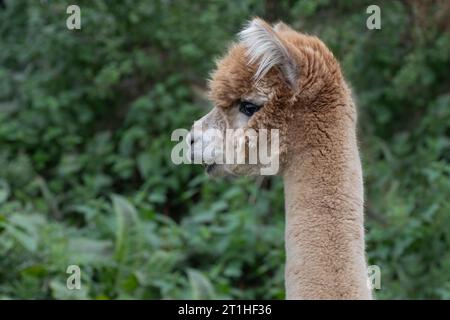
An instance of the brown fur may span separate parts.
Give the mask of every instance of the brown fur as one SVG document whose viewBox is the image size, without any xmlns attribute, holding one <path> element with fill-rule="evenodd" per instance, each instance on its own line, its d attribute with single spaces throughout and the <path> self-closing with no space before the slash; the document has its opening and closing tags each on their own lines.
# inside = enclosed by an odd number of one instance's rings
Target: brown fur
<svg viewBox="0 0 450 320">
<path fill-rule="evenodd" d="M 301 34 L 281 23 L 273 29 L 260 19 L 256 21 L 264 27 L 275 33 L 295 60 L 298 76 L 296 86 L 289 85 L 279 67 L 272 68 L 258 83 L 253 78 L 258 65 L 248 65 L 247 48 L 241 43 L 233 44 L 224 58 L 219 61 L 210 81 L 210 96 L 218 111 L 226 118 L 226 109 L 234 107 L 243 96 L 256 92 L 268 98 L 262 109 L 251 117 L 246 126 L 253 128 L 276 128 L 280 130 L 282 174 L 285 184 L 286 216 L 286 296 L 291 299 L 371 299 L 371 293 L 367 286 L 363 221 L 363 189 L 361 168 L 356 139 L 356 110 L 338 63 L 332 54 L 318 38 Z"/>
</svg>

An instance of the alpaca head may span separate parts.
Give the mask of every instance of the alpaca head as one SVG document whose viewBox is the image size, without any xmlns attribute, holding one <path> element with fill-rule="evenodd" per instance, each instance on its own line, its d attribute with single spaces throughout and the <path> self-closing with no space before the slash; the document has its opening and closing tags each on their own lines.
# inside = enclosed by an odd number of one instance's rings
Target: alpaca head
<svg viewBox="0 0 450 320">
<path fill-rule="evenodd" d="M 258 139 L 252 145 L 250 135 L 259 133 L 261 129 L 271 130 L 278 128 L 282 144 L 284 143 L 283 132 L 286 115 L 282 108 L 292 100 L 298 88 L 297 84 L 299 71 L 295 56 L 295 52 L 283 38 L 281 34 L 261 19 L 253 19 L 239 34 L 239 42 L 233 44 L 226 55 L 217 63 L 217 68 L 212 74 L 209 84 L 209 94 L 214 106 L 210 112 L 194 123 L 191 138 L 193 155 L 200 152 L 203 161 L 207 166 L 208 173 L 214 176 L 226 174 L 241 175 L 260 174 L 261 161 L 251 164 L 247 161 L 239 164 L 234 161 L 230 163 L 217 164 L 216 158 L 224 156 L 222 152 L 212 154 L 209 158 L 205 154 L 205 148 L 217 148 L 218 140 L 225 141 L 218 149 L 225 150 L 224 146 L 231 146 L 236 155 L 244 152 L 244 159 L 249 160 L 248 153 L 257 151 L 258 145 Z M 281 144 L 273 157 L 283 156 L 285 147 Z M 231 136 L 226 134 L 226 129 L 236 129 Z M 233 143 L 227 140 L 234 139 Z M 245 137 L 248 132 L 252 133 Z"/>
<path fill-rule="evenodd" d="M 192 157 L 200 153 L 209 174 L 214 176 L 226 174 L 241 175 L 251 175 L 260 174 L 263 166 L 259 158 L 256 163 L 250 164 L 248 156 L 251 151 L 258 153 L 260 134 L 255 141 L 248 137 L 266 131 L 271 144 L 271 132 L 277 131 L 279 142 L 277 150 L 269 150 L 270 157 L 280 162 L 277 171 L 281 172 L 289 149 L 287 136 L 290 120 L 294 115 L 293 105 L 309 91 L 301 87 L 300 76 L 303 72 L 302 51 L 298 48 L 311 38 L 298 33 L 282 23 L 273 26 L 256 17 L 238 34 L 239 41 L 232 45 L 225 56 L 217 62 L 216 70 L 212 73 L 209 85 L 209 95 L 215 107 L 210 112 L 194 123 L 191 133 Z M 245 164 L 228 163 L 216 164 L 215 159 L 223 156 L 223 152 L 216 152 L 206 156 L 204 150 L 222 144 L 217 149 L 224 150 L 223 145 L 231 145 L 236 155 L 244 152 Z M 226 136 L 226 129 L 243 129 L 234 131 L 234 135 Z M 240 143 L 230 142 L 231 137 Z M 308 47 L 306 49 L 312 52 L 315 50 Z"/>
</svg>

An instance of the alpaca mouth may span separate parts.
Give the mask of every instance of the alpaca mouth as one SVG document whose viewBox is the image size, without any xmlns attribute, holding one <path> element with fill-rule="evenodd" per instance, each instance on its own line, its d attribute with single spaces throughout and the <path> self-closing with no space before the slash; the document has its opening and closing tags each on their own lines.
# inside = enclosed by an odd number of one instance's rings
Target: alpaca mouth
<svg viewBox="0 0 450 320">
<path fill-rule="evenodd" d="M 208 164 L 210 165 L 206 165 L 206 172 L 209 173 L 215 168 L 216 164 Z"/>
</svg>

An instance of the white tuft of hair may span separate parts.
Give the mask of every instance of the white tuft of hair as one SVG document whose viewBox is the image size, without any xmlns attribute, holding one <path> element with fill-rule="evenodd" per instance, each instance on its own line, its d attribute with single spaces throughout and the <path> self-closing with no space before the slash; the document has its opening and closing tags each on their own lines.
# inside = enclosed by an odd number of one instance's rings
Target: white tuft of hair
<svg viewBox="0 0 450 320">
<path fill-rule="evenodd" d="M 273 66 L 280 66 L 286 79 L 293 87 L 295 85 L 297 77 L 297 70 L 295 62 L 285 45 L 274 30 L 269 25 L 259 18 L 252 19 L 238 35 L 239 39 L 247 48 L 247 53 L 249 57 L 249 64 L 252 64 L 258 61 L 259 63 L 258 68 L 254 76 L 255 81 L 259 81 Z"/>
</svg>

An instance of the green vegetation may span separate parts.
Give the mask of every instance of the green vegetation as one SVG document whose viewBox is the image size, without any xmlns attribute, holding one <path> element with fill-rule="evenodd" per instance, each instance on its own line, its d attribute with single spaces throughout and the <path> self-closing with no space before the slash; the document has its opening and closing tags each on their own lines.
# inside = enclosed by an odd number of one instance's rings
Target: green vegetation
<svg viewBox="0 0 450 320">
<path fill-rule="evenodd" d="M 174 166 L 170 160 L 170 133 L 177 128 L 189 128 L 193 120 L 210 108 L 202 95 L 208 73 L 246 19 L 258 15 L 272 21 L 283 20 L 299 30 L 318 35 L 335 52 L 354 90 L 359 109 L 361 150 L 363 156 L 366 192 L 367 240 L 369 264 L 379 264 L 382 272 L 381 289 L 376 293 L 378 298 L 450 298 L 450 67 L 450 8 L 446 1 L 383 1 L 381 5 L 382 30 L 366 29 L 366 8 L 371 1 L 160 1 L 133 0 L 119 1 L 80 1 L 82 30 L 69 31 L 66 27 L 66 7 L 75 1 L 41 1 L 9 0 L 0 11 L 0 298 L 88 298 L 92 299 L 229 298 L 283 298 L 284 229 L 282 184 L 279 178 L 260 180 L 246 179 L 209 181 L 199 166 Z M 72 264 L 80 265 L 82 273 L 82 291 L 66 290 L 66 267 Z"/>
</svg>

